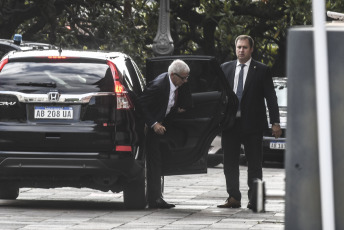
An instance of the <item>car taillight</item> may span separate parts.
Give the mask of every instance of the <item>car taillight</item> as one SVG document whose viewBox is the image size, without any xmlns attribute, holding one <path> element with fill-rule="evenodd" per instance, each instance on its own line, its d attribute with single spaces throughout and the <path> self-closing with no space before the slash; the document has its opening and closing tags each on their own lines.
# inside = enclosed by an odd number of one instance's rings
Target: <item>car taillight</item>
<svg viewBox="0 0 344 230">
<path fill-rule="evenodd" d="M 117 145 L 116 147 L 116 151 L 125 152 L 131 152 L 132 151 L 132 147 L 131 146 Z"/>
<path fill-rule="evenodd" d="M 118 93 L 123 93 L 125 90 L 123 86 L 120 82 L 121 81 L 115 81 L 115 92 Z"/>
<path fill-rule="evenodd" d="M 114 78 L 114 92 L 116 93 L 117 103 L 117 109 L 132 109 L 133 107 L 131 102 L 128 96 L 128 94 L 123 85 L 120 81 L 117 69 L 115 65 L 115 64 L 110 61 L 107 61 L 107 63 L 111 69 L 112 75 Z"/>
<path fill-rule="evenodd" d="M 0 72 L 1 72 L 3 68 L 8 62 L 8 58 L 4 59 L 4 60 L 0 62 Z"/>
</svg>

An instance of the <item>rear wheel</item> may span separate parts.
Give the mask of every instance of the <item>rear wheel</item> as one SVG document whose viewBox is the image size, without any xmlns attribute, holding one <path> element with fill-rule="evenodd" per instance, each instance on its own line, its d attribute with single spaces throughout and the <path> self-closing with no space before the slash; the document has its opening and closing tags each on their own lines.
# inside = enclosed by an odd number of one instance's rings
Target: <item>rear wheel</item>
<svg viewBox="0 0 344 230">
<path fill-rule="evenodd" d="M 143 209 L 146 207 L 147 203 L 147 183 L 146 179 L 147 177 L 147 173 L 145 155 L 142 151 L 143 151 L 143 148 L 137 147 L 136 151 L 135 149 L 136 154 L 135 159 L 141 162 L 143 169 L 143 171 L 141 175 L 134 180 L 129 182 L 123 190 L 124 204 L 127 209 Z"/>
<path fill-rule="evenodd" d="M 245 153 L 244 146 L 242 145 L 240 150 L 240 154 L 239 163 L 241 165 L 247 165 L 247 159 Z"/>
<path fill-rule="evenodd" d="M 128 183 L 123 192 L 124 200 L 124 204 L 127 209 L 143 209 L 145 208 L 147 203 L 146 198 L 146 190 L 147 190 L 145 173 L 142 173 L 139 177 L 132 181 Z"/>
<path fill-rule="evenodd" d="M 1 184 L 0 187 L 0 199 L 4 199 L 15 200 L 19 195 L 19 188 L 13 186 L 9 186 L 4 184 Z"/>
<path fill-rule="evenodd" d="M 208 167 L 214 167 L 220 164 L 221 163 L 223 163 L 223 153 L 221 148 L 218 150 L 217 150 L 215 154 L 210 154 L 208 155 L 207 164 Z"/>
</svg>

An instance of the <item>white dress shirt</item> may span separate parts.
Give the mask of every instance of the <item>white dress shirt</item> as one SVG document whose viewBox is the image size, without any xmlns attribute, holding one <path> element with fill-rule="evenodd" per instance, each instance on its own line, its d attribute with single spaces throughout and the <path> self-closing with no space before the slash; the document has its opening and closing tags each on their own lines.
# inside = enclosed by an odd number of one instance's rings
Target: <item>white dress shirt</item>
<svg viewBox="0 0 344 230">
<path fill-rule="evenodd" d="M 178 87 L 174 85 L 172 81 L 171 82 L 171 78 L 169 75 L 170 87 L 169 99 L 166 112 L 165 116 L 166 115 L 167 115 L 170 111 L 173 106 L 174 106 L 175 102 L 175 91 L 176 91 Z"/>
<path fill-rule="evenodd" d="M 237 90 L 237 89 L 239 77 L 239 73 L 241 69 L 240 63 L 238 59 L 237 61 L 235 73 L 234 82 L 234 87 L 233 89 L 236 94 Z M 248 70 L 252 59 L 251 57 L 246 63 L 243 64 L 245 64 L 244 68 L 243 79 L 243 87 L 244 89 L 246 79 L 247 77 Z"/>
<path fill-rule="evenodd" d="M 235 72 L 234 83 L 234 89 L 233 89 L 235 93 L 237 92 L 237 88 L 239 79 L 239 71 L 240 73 L 241 68 L 239 60 L 237 60 L 236 68 Z M 243 71 L 243 88 L 244 90 L 245 83 L 247 76 L 248 71 L 252 58 L 250 58 L 245 64 Z M 241 111 L 239 108 L 236 115 L 236 117 L 241 117 Z"/>
</svg>

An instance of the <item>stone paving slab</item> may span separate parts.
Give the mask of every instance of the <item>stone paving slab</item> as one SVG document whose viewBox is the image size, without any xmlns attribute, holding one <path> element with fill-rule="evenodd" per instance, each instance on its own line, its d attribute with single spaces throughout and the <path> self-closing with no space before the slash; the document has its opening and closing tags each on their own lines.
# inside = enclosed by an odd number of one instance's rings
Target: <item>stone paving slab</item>
<svg viewBox="0 0 344 230">
<path fill-rule="evenodd" d="M 160 229 L 166 230 L 185 229 L 224 229 L 277 230 L 284 229 L 284 199 L 272 200 L 267 200 L 265 213 L 255 213 L 246 208 L 247 202 L 247 170 L 246 166 L 240 166 L 241 177 L 240 181 L 242 192 L 242 208 L 236 209 L 218 209 L 217 205 L 223 203 L 227 197 L 222 165 L 209 169 L 207 174 L 170 176 L 165 177 L 165 192 L 164 196 L 167 201 L 176 204 L 176 208 L 168 210 L 149 209 L 141 210 L 125 210 L 122 193 L 103 192 L 86 188 L 82 189 L 67 188 L 49 189 L 21 189 L 19 198 L 15 201 L 5 200 L 0 200 L 0 230 L 56 230 L 65 229 L 74 230 L 141 229 L 153 230 Z M 285 173 L 283 168 L 263 168 L 264 178 L 267 190 L 276 193 L 283 194 L 285 190 Z"/>
</svg>

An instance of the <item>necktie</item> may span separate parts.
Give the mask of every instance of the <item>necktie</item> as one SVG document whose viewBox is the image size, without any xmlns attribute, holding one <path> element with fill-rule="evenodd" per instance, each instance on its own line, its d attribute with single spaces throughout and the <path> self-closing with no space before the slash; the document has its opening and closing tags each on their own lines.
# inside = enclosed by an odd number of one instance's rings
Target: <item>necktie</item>
<svg viewBox="0 0 344 230">
<path fill-rule="evenodd" d="M 177 89 L 173 92 L 175 93 L 174 102 L 174 107 L 177 103 L 178 95 L 178 89 Z"/>
<path fill-rule="evenodd" d="M 240 64 L 241 68 L 239 73 L 239 77 L 238 82 L 236 94 L 239 100 L 239 107 L 240 109 L 240 104 L 242 96 L 243 90 L 243 78 L 244 68 L 245 64 Z"/>
</svg>

